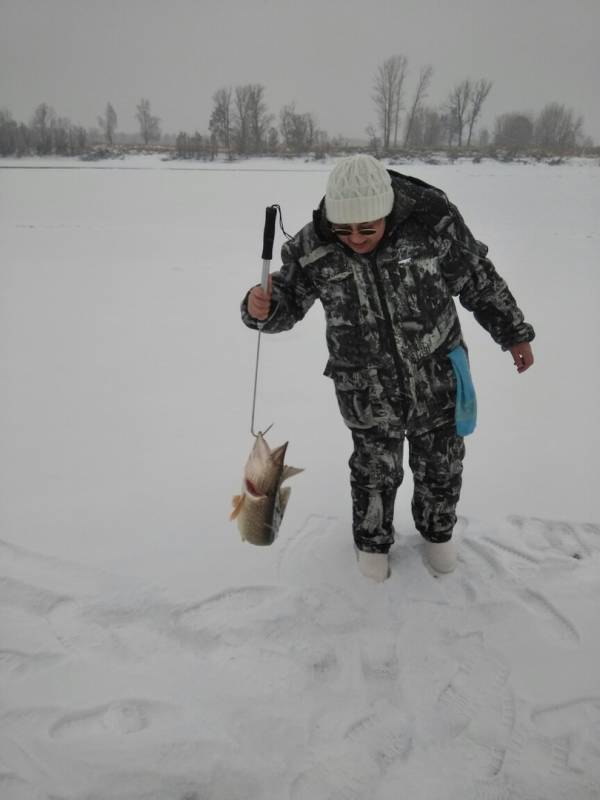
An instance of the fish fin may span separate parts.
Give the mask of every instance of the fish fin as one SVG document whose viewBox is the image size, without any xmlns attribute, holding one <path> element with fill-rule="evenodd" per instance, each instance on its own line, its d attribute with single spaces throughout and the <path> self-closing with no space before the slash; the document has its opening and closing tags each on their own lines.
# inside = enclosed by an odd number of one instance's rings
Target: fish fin
<svg viewBox="0 0 600 800">
<path fill-rule="evenodd" d="M 289 478 L 290 478 L 304 471 L 304 468 L 296 468 L 291 466 L 285 465 L 283 469 L 282 476 L 282 482 Z"/>
<path fill-rule="evenodd" d="M 279 490 L 279 494 L 280 512 L 282 518 L 284 514 L 289 500 L 291 492 L 291 487 L 285 487 Z"/>
<path fill-rule="evenodd" d="M 232 500 L 233 509 L 229 517 L 230 521 L 232 521 L 236 519 L 240 512 L 244 503 L 245 495 L 235 495 Z"/>
<path fill-rule="evenodd" d="M 283 465 L 285 455 L 289 442 L 285 442 L 284 444 L 278 447 L 270 452 L 270 458 L 273 463 L 279 464 Z"/>
</svg>

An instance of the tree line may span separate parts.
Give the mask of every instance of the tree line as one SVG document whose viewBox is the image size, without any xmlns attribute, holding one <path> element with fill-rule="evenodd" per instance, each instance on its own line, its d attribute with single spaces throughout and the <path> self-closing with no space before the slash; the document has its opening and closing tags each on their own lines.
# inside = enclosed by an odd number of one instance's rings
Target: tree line
<svg viewBox="0 0 600 800">
<path fill-rule="evenodd" d="M 435 108 L 425 104 L 434 72 L 432 65 L 421 66 L 412 93 L 408 93 L 408 61 L 404 55 L 394 55 L 380 64 L 374 77 L 372 98 L 376 121 L 365 128 L 369 150 L 378 155 L 393 155 L 402 151 L 450 149 L 488 150 L 501 148 L 510 152 L 533 150 L 562 153 L 593 147 L 593 141 L 583 135 L 583 118 L 559 103 L 549 103 L 537 115 L 526 112 L 509 112 L 496 118 L 494 131 L 477 130 L 484 104 L 493 88 L 491 80 L 466 78 L 452 88 L 444 102 Z M 309 112 L 298 112 L 294 103 L 284 106 L 277 117 L 269 113 L 265 100 L 265 87 L 259 83 L 218 89 L 214 94 L 208 134 L 196 132 L 192 135 L 182 132 L 176 138 L 176 155 L 186 158 L 216 157 L 219 153 L 231 157 L 258 154 L 298 155 L 312 152 L 316 157 L 348 148 L 348 141 L 341 136 L 331 140 L 327 133 L 319 128 L 314 115 Z"/>
<path fill-rule="evenodd" d="M 98 136 L 79 125 L 75 125 L 67 118 L 58 116 L 52 107 L 45 103 L 41 103 L 35 109 L 29 125 L 16 122 L 8 110 L 0 108 L 0 156 L 13 155 L 82 155 L 89 152 L 92 145 L 97 143 Z M 143 97 L 136 107 L 136 115 L 140 128 L 140 136 L 145 146 L 161 139 L 160 119 L 151 113 L 150 101 Z M 100 134 L 104 142 L 111 148 L 115 142 L 118 120 L 114 107 L 108 102 L 103 116 L 97 118 Z"/>
<path fill-rule="evenodd" d="M 370 148 L 387 153 L 410 149 L 480 149 L 501 148 L 507 151 L 526 151 L 534 149 L 559 153 L 573 152 L 579 148 L 593 148 L 593 141 L 584 135 L 582 118 L 558 102 L 549 103 L 537 114 L 529 112 L 509 112 L 497 116 L 493 132 L 484 128 L 475 133 L 485 102 L 493 88 L 491 80 L 466 78 L 451 89 L 445 100 L 437 107 L 427 106 L 426 100 L 434 72 L 432 65 L 421 66 L 411 95 L 407 93 L 408 60 L 403 55 L 395 55 L 384 60 L 378 67 L 373 84 L 373 100 L 378 124 L 367 126 Z"/>
<path fill-rule="evenodd" d="M 74 125 L 67 119 L 56 115 L 53 109 L 46 103 L 41 103 L 35 110 L 29 125 L 16 122 L 8 110 L 0 108 L 0 156 L 15 155 L 20 156 L 32 154 L 45 155 L 51 154 L 62 155 L 79 155 L 85 152 L 88 146 L 88 133 L 82 126 Z"/>
<path fill-rule="evenodd" d="M 213 158 L 220 155 L 229 158 L 253 155 L 296 155 L 312 153 L 316 157 L 349 149 L 349 141 L 343 137 L 332 138 L 319 127 L 313 112 L 297 110 L 295 102 L 287 103 L 276 116 L 268 109 L 265 85 L 245 84 L 232 87 L 222 87 L 213 94 L 207 133 L 181 131 L 176 137 L 163 137 L 160 118 L 153 114 L 149 100 L 143 97 L 135 108 L 140 133 L 136 138 L 118 132 L 118 116 L 110 101 L 97 119 L 98 129 L 87 130 L 58 115 L 45 102 L 36 107 L 29 125 L 15 121 L 9 111 L 0 109 L 0 155 L 82 155 L 101 143 L 107 149 L 136 139 L 146 146 L 162 142 L 172 147 L 179 158 Z M 564 154 L 593 148 L 593 141 L 584 135 L 582 117 L 558 102 L 548 103 L 538 114 L 522 111 L 510 111 L 497 117 L 492 131 L 478 127 L 484 105 L 493 88 L 492 82 L 484 78 L 466 78 L 452 88 L 443 102 L 436 106 L 427 105 L 427 99 L 435 71 L 431 65 L 421 66 L 411 89 L 408 59 L 401 54 L 387 57 L 377 68 L 372 85 L 372 100 L 375 119 L 365 129 L 368 149 L 377 155 L 392 155 L 407 151 L 464 150 L 491 151 L 497 148 L 510 153 L 532 151 Z"/>
<path fill-rule="evenodd" d="M 277 118 L 269 112 L 265 99 L 265 87 L 260 84 L 247 84 L 217 89 L 212 98 L 212 109 L 209 121 L 208 133 L 204 136 L 197 131 L 192 137 L 182 131 L 177 137 L 175 145 L 178 155 L 185 157 L 200 157 L 208 153 L 212 158 L 218 153 L 224 153 L 229 157 L 262 154 L 280 154 L 325 153 L 331 146 L 338 148 L 340 143 L 336 140 L 330 141 L 327 133 L 319 128 L 313 113 L 298 111 L 294 102 L 283 107 Z"/>
</svg>

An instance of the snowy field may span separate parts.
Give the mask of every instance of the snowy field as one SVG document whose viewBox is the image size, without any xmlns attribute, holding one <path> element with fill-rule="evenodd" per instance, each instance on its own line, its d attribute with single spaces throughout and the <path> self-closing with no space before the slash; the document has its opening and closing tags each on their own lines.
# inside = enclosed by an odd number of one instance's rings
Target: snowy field
<svg viewBox="0 0 600 800">
<path fill-rule="evenodd" d="M 600 496 L 598 482 L 600 367 L 600 170 L 596 162 L 549 165 L 395 165 L 445 189 L 510 286 L 536 331 L 535 366 L 524 374 L 461 309 L 479 401 L 479 428 L 468 440 L 459 527 L 459 568 L 438 578 L 427 570 L 410 515 L 410 472 L 398 495 L 391 579 L 372 585 L 357 572 L 352 546 L 347 462 L 351 440 L 339 417 L 331 383 L 322 373 L 326 358 L 322 311 L 317 307 L 291 332 L 263 339 L 257 421 L 273 446 L 289 439 L 288 462 L 307 470 L 291 481 L 292 495 L 279 538 L 270 549 L 248 546 L 227 518 L 252 441 L 249 430 L 256 337 L 239 322 L 239 300 L 259 276 L 264 207 L 279 202 L 290 234 L 304 225 L 322 195 L 331 163 L 254 161 L 237 164 L 174 163 L 143 157 L 93 164 L 62 160 L 0 160 L 0 687 L 0 797 L 4 800 L 596 800 L 600 797 Z"/>
</svg>

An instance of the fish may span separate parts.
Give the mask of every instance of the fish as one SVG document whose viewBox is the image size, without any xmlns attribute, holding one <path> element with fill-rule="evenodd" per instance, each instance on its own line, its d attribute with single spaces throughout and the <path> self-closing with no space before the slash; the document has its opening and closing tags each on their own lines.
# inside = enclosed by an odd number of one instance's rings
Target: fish
<svg viewBox="0 0 600 800">
<path fill-rule="evenodd" d="M 284 460 L 289 442 L 271 450 L 262 433 L 258 433 L 244 469 L 242 489 L 241 494 L 234 496 L 232 500 L 233 509 L 230 515 L 230 520 L 236 520 L 242 540 L 260 546 L 271 545 L 276 537 L 288 503 L 291 491 L 290 487 L 282 487 L 282 482 L 305 470 L 285 465 Z"/>
</svg>

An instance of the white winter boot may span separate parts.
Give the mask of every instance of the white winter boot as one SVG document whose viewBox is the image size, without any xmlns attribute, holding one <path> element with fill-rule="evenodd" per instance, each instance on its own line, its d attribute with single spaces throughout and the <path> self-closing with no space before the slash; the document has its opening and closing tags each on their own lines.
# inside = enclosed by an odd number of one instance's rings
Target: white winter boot
<svg viewBox="0 0 600 800">
<path fill-rule="evenodd" d="M 443 573 L 450 573 L 457 567 L 457 549 L 455 539 L 451 539 L 445 542 L 438 543 L 425 540 L 425 556 L 430 566 L 434 572 Z"/>
<path fill-rule="evenodd" d="M 389 555 L 386 553 L 374 553 L 357 550 L 358 567 L 361 573 L 366 577 L 377 582 L 382 582 L 390 577 Z"/>
</svg>

